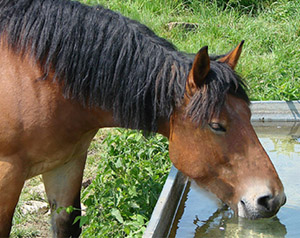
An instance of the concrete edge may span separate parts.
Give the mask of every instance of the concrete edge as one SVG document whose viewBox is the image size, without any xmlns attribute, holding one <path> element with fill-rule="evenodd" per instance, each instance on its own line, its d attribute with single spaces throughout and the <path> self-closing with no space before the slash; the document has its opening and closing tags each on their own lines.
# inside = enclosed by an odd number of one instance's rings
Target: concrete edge
<svg viewBox="0 0 300 238">
<path fill-rule="evenodd" d="M 186 176 L 185 176 L 180 172 L 173 166 L 172 166 L 168 177 L 163 188 L 159 198 L 153 211 L 151 218 L 147 227 L 143 235 L 143 238 L 158 237 L 160 238 L 167 237 L 170 227 L 172 223 L 177 210 L 178 205 L 183 193 L 188 180 Z"/>
<path fill-rule="evenodd" d="M 300 122 L 300 100 L 296 101 L 252 101 L 250 106 L 252 114 L 251 122 Z"/>
</svg>

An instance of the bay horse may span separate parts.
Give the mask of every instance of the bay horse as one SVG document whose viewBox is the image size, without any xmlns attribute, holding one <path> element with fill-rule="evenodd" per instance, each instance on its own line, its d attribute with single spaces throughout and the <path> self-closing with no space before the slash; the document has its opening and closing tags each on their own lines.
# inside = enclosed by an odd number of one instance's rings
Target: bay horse
<svg viewBox="0 0 300 238">
<path fill-rule="evenodd" d="M 99 6 L 92 7 L 68 0 L 1 0 L 0 5 L 0 109 L 0 237 L 9 236 L 13 214 L 25 180 L 41 173 L 52 212 L 53 237 L 78 237 L 81 231 L 78 222 L 73 224 L 74 218 L 80 214 L 80 192 L 83 172 L 89 144 L 99 129 L 105 127 L 122 127 L 163 134 L 169 139 L 170 159 L 177 168 L 192 179 L 201 187 L 213 192 L 239 216 L 254 219 L 274 216 L 285 201 L 283 186 L 273 165 L 258 139 L 250 122 L 251 113 L 245 84 L 234 70 L 241 53 L 243 41 L 233 50 L 226 55 L 208 56 L 208 47 L 203 47 L 195 56 L 180 52 L 168 41 L 155 35 L 149 28 L 120 14 Z M 54 212 L 59 207 L 77 207 L 71 214 Z"/>
</svg>

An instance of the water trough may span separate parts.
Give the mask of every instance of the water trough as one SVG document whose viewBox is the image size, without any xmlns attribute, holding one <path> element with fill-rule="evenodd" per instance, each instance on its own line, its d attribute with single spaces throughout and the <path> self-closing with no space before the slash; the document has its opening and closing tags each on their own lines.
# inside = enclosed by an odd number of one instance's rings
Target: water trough
<svg viewBox="0 0 300 238">
<path fill-rule="evenodd" d="M 187 188 L 189 185 L 189 180 L 180 172 L 176 168 L 172 167 L 168 177 L 152 214 L 152 216 L 145 232 L 144 233 L 143 238 L 162 238 L 169 237 L 173 223 L 182 199 L 185 195 Z M 257 132 L 262 134 L 266 133 L 272 133 L 268 128 L 276 126 L 276 134 L 285 135 L 295 134 L 300 135 L 300 101 L 292 101 L 288 102 L 278 101 L 257 101 L 252 103 L 251 106 L 252 116 L 251 121 Z"/>
</svg>

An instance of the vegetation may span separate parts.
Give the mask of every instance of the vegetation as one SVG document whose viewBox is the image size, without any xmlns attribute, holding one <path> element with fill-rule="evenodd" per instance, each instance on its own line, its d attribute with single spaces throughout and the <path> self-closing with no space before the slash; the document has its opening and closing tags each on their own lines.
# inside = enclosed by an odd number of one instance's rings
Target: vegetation
<svg viewBox="0 0 300 238">
<path fill-rule="evenodd" d="M 194 53 L 198 51 L 203 45 L 208 45 L 210 54 L 222 54 L 229 51 L 242 40 L 246 41 L 239 65 L 236 70 L 244 77 L 250 88 L 250 99 L 255 100 L 296 100 L 300 98 L 300 0 L 268 0 L 154 0 L 150 1 L 142 0 L 81 0 L 81 2 L 92 5 L 101 4 L 145 24 L 155 31 L 158 35 L 171 41 L 179 50 Z M 82 196 L 86 209 L 86 213 L 80 220 L 83 226 L 83 237 L 141 237 L 170 168 L 166 139 L 160 136 L 144 138 L 139 132 L 118 129 L 99 133 L 91 145 L 88 161 L 86 176 L 90 176 L 91 169 L 97 174 L 91 185 L 84 190 Z M 171 22 L 185 22 L 198 24 L 198 28 L 188 31 L 178 26 L 170 30 L 167 24 Z M 35 237 L 37 232 L 31 230 L 25 234 L 18 233 L 18 224 L 13 233 L 15 237 Z M 14 223 L 21 224 L 26 217 L 22 219 L 18 213 Z"/>
<path fill-rule="evenodd" d="M 84 203 L 87 207 L 86 216 L 81 218 L 81 223 L 89 225 L 83 231 L 83 237 L 122 237 L 126 236 L 135 237 L 141 237 L 155 205 L 163 184 L 168 174 L 170 166 L 168 159 L 168 147 L 166 138 L 158 135 L 154 137 L 144 138 L 142 134 L 134 131 L 118 129 L 108 135 L 104 141 L 105 152 L 100 157 L 98 153 L 99 141 L 94 140 L 91 146 L 92 151 L 95 150 L 93 157 L 101 158 L 96 178 L 92 183 L 83 193 L 83 197 Z"/>
</svg>

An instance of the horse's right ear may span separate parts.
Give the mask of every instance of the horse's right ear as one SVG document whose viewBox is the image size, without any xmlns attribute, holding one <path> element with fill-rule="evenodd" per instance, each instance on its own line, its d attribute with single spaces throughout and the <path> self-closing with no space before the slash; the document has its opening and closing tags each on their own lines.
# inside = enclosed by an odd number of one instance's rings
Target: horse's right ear
<svg viewBox="0 0 300 238">
<path fill-rule="evenodd" d="M 210 59 L 208 53 L 208 46 L 204 46 L 206 47 L 201 48 L 197 54 L 196 55 L 191 69 L 188 78 L 188 88 L 191 90 L 198 88 L 201 88 L 205 81 L 205 79 L 210 69 Z"/>
<path fill-rule="evenodd" d="M 242 40 L 238 46 L 236 48 L 226 55 L 218 60 L 219 62 L 223 62 L 226 63 L 234 70 L 237 64 L 242 51 L 243 43 L 244 45 L 244 40 Z"/>
</svg>

